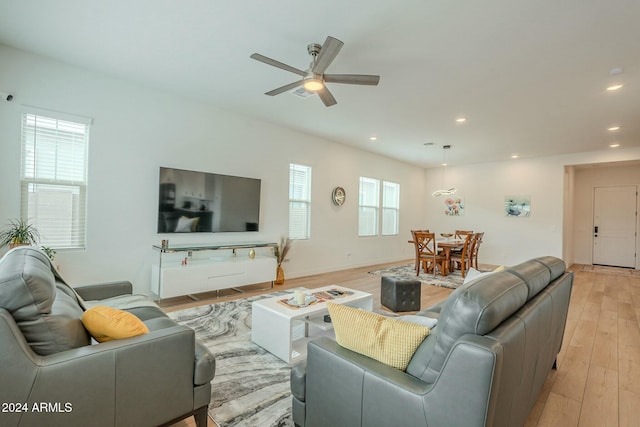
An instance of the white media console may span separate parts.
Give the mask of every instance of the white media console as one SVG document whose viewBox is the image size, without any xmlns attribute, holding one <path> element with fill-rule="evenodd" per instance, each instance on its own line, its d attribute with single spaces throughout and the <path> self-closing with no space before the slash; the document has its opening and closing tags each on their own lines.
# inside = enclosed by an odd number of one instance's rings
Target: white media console
<svg viewBox="0 0 640 427">
<path fill-rule="evenodd" d="M 248 243 L 207 245 L 181 245 L 164 247 L 159 245 L 154 245 L 153 249 L 159 252 L 158 261 L 152 265 L 152 278 L 151 289 L 160 299 L 212 291 L 259 283 L 271 282 L 275 280 L 277 264 L 273 249 L 277 247 L 277 243 L 265 242 L 252 242 Z"/>
</svg>

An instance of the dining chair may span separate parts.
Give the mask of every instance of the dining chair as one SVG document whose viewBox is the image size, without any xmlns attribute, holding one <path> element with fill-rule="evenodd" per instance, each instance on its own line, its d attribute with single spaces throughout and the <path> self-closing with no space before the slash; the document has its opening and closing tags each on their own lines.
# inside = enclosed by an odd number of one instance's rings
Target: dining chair
<svg viewBox="0 0 640 427">
<path fill-rule="evenodd" d="M 415 264 L 414 268 L 419 275 L 420 264 L 420 260 L 418 247 L 416 244 L 417 241 L 415 235 L 416 232 L 423 232 L 427 233 L 430 231 L 427 229 L 423 230 L 410 230 L 411 235 L 412 239 L 407 242 L 414 244 L 415 250 Z"/>
<path fill-rule="evenodd" d="M 484 232 L 480 232 L 475 234 L 475 236 L 472 242 L 470 254 L 470 266 L 476 269 L 479 269 L 478 264 L 478 257 L 479 249 L 483 240 Z"/>
<path fill-rule="evenodd" d="M 425 273 L 432 271 L 435 277 L 436 273 L 436 267 L 439 267 L 442 275 L 447 275 L 448 271 L 448 260 L 444 255 L 438 252 L 438 247 L 436 242 L 435 233 L 419 231 L 414 231 L 414 239 L 416 247 L 416 254 L 418 266 L 416 275 L 419 275 L 421 266 Z"/>
<path fill-rule="evenodd" d="M 473 230 L 455 230 L 454 237 L 456 240 L 460 239 L 464 239 L 467 235 L 472 234 L 473 234 Z"/>
<path fill-rule="evenodd" d="M 461 271 L 461 274 L 463 278 L 466 276 L 466 272 L 470 266 L 471 262 L 470 256 L 471 252 L 471 243 L 474 238 L 475 234 L 471 233 L 466 235 L 462 249 L 460 252 L 451 252 L 450 257 L 450 263 L 453 269 L 456 269 L 457 265 Z"/>
</svg>

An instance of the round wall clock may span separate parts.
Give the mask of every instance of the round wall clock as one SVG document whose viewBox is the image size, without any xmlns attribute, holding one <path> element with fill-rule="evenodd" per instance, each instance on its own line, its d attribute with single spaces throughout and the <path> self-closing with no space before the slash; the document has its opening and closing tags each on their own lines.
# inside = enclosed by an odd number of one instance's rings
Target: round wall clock
<svg viewBox="0 0 640 427">
<path fill-rule="evenodd" d="M 343 205 L 346 199 L 346 193 L 343 187 L 337 187 L 333 190 L 332 195 L 332 200 L 335 205 L 339 206 Z"/>
</svg>

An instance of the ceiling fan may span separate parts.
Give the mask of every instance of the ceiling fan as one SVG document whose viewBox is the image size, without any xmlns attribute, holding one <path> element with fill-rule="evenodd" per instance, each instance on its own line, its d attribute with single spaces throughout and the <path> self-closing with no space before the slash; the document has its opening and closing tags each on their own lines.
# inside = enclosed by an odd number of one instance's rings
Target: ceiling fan
<svg viewBox="0 0 640 427">
<path fill-rule="evenodd" d="M 334 83 L 364 85 L 378 85 L 380 77 L 376 75 L 346 74 L 324 74 L 325 71 L 336 57 L 344 43 L 338 39 L 328 36 L 323 45 L 312 43 L 307 46 L 307 50 L 312 59 L 308 69 L 304 71 L 267 57 L 257 53 L 251 54 L 251 58 L 267 64 L 293 73 L 302 77 L 302 79 L 270 91 L 265 93 L 266 95 L 273 96 L 293 89 L 301 85 L 309 92 L 318 94 L 323 103 L 328 107 L 337 104 L 337 102 L 324 83 Z"/>
</svg>

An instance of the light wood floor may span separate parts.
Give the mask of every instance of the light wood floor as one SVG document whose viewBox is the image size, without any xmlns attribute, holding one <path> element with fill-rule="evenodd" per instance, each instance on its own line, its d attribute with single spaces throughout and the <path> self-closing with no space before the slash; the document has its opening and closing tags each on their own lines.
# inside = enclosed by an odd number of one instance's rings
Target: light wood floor
<svg viewBox="0 0 640 427">
<path fill-rule="evenodd" d="M 526 427 L 613 426 L 640 426 L 640 277 L 617 274 L 607 274 L 583 271 L 578 264 L 570 269 L 575 272 L 575 277 L 563 346 L 558 358 L 558 370 L 551 372 L 527 421 Z M 374 309 L 380 309 L 380 277 L 368 274 L 369 271 L 400 263 L 393 263 L 286 280 L 285 284 L 274 288 L 276 290 L 298 287 L 315 288 L 335 283 L 374 294 Z M 247 292 L 242 294 L 232 291 L 223 291 L 216 299 L 216 293 L 199 294 L 200 302 L 185 297 L 164 300 L 159 303 L 168 312 L 199 305 L 220 302 L 269 292 L 273 289 L 258 290 L 262 285 L 241 288 Z M 423 285 L 421 303 L 426 308 L 446 298 L 452 290 L 427 285 Z M 194 426 L 192 418 L 172 426 L 177 427 Z M 209 427 L 217 426 L 213 421 L 209 420 Z"/>
</svg>

